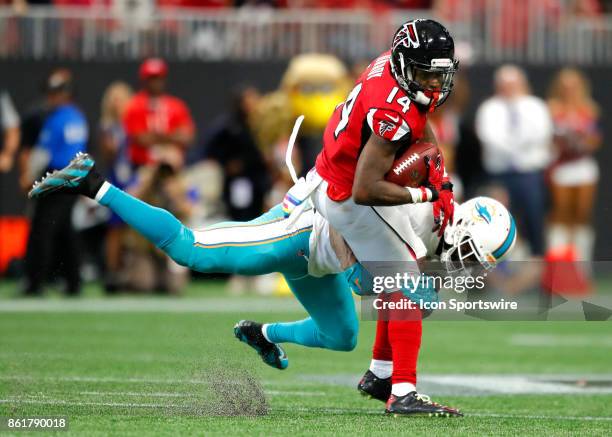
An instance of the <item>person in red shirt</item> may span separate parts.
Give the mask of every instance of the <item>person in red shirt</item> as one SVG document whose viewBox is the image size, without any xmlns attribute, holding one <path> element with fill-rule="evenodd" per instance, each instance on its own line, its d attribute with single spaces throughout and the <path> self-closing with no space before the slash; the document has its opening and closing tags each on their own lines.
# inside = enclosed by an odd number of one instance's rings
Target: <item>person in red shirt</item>
<svg viewBox="0 0 612 437">
<path fill-rule="evenodd" d="M 391 50 L 382 54 L 367 67 L 346 99 L 333 113 L 324 132 L 324 146 L 305 181 L 297 184 L 286 194 L 283 205 L 286 214 L 299 207 L 304 199 L 311 197 L 314 206 L 342 236 L 358 260 L 372 276 L 420 275 L 418 261 L 427 254 L 424 243 L 416 234 L 409 221 L 394 205 L 431 202 L 435 228 L 441 234 L 448 223 L 452 223 L 453 209 L 452 187 L 445 172 L 442 157 L 428 164 L 428 178 L 424 186 L 416 188 L 398 186 L 385 180 L 396 156 L 418 141 L 436 142 L 435 137 L 427 123 L 427 114 L 443 103 L 450 93 L 458 63 L 454 57 L 454 42 L 446 28 L 436 21 L 417 19 L 403 24 L 394 36 Z M 375 366 L 372 374 L 384 385 L 388 385 L 386 412 L 393 414 L 438 414 L 441 407 L 416 392 L 416 367 L 421 338 L 421 319 L 400 320 L 379 321 L 373 363 L 385 362 L 385 370 L 392 367 L 392 373 L 382 372 Z M 460 415 L 456 410 L 445 408 L 443 414 Z M 388 340 L 390 347 L 377 347 Z M 394 293 L 397 288 L 384 291 Z"/>
<path fill-rule="evenodd" d="M 189 110 L 185 103 L 180 99 L 165 93 L 168 68 L 165 62 L 158 58 L 151 58 L 144 61 L 141 65 L 139 75 L 143 85 L 143 89 L 131 99 L 126 109 L 123 121 L 128 140 L 128 153 L 130 161 L 135 167 L 162 162 L 169 164 L 176 168 L 183 167 L 185 149 L 193 143 L 195 134 L 194 124 Z"/>
</svg>

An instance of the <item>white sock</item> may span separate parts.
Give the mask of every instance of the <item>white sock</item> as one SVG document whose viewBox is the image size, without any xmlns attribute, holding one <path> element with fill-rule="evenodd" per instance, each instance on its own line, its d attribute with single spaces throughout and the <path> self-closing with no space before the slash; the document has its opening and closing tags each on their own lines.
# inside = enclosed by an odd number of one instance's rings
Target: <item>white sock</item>
<svg viewBox="0 0 612 437">
<path fill-rule="evenodd" d="M 555 249 L 568 246 L 570 243 L 570 236 L 568 227 L 564 225 L 558 224 L 554 224 L 549 227 L 549 230 L 547 236 L 547 243 L 548 249 Z"/>
<path fill-rule="evenodd" d="M 95 196 L 95 200 L 99 203 L 104 196 L 110 188 L 111 184 L 106 181 L 104 181 L 102 185 L 98 191 Z"/>
<path fill-rule="evenodd" d="M 262 327 L 262 333 L 264 337 L 267 341 L 271 342 L 267 334 L 267 328 L 269 324 L 263 324 Z"/>
<path fill-rule="evenodd" d="M 577 226 L 574 231 L 574 242 L 577 252 L 577 257 L 579 261 L 588 261 L 592 260 L 593 253 L 594 239 L 594 233 L 591 227 L 582 225 L 583 226 Z"/>
<path fill-rule="evenodd" d="M 396 396 L 404 396 L 413 391 L 416 391 L 416 386 L 411 383 L 400 383 L 396 384 L 392 384 L 392 394 Z"/>
<path fill-rule="evenodd" d="M 372 359 L 369 369 L 375 376 L 379 378 L 384 379 L 391 377 L 393 368 L 393 361 L 380 360 Z"/>
</svg>

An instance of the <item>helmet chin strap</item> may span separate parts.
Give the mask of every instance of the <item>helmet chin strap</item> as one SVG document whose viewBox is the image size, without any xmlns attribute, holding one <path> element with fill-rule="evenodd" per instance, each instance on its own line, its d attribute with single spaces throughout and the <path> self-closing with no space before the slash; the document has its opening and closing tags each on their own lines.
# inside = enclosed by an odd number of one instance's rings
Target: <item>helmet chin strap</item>
<svg viewBox="0 0 612 437">
<path fill-rule="evenodd" d="M 414 80 L 410 80 L 408 84 L 408 91 L 412 100 L 422 105 L 429 106 L 433 100 L 429 97 L 428 97 L 422 87 Z"/>
<path fill-rule="evenodd" d="M 438 101 L 443 101 L 444 93 L 439 91 L 435 91 L 431 92 L 431 96 L 428 96 L 421 85 L 416 82 L 413 78 L 412 71 L 406 65 L 402 54 L 400 52 L 399 57 L 401 71 L 405 74 L 406 78 L 404 78 L 403 74 L 398 74 L 394 66 L 393 62 L 391 62 L 391 68 L 392 72 L 400 86 L 407 92 L 411 100 L 428 108 L 429 113 L 435 110 Z"/>
<path fill-rule="evenodd" d="M 424 91 L 422 87 L 416 82 L 414 80 L 410 81 L 408 86 L 409 90 L 410 98 L 417 103 L 427 107 L 429 112 L 433 112 L 435 109 L 439 101 L 443 101 L 444 93 L 440 91 Z"/>
</svg>

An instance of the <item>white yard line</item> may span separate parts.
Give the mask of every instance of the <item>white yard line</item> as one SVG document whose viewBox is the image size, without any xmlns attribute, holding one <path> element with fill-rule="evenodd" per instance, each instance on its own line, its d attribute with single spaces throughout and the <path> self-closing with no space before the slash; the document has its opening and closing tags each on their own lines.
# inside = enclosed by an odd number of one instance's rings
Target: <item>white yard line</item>
<svg viewBox="0 0 612 437">
<path fill-rule="evenodd" d="M 532 334 L 527 333 L 523 334 L 514 334 L 509 337 L 509 343 L 514 346 L 537 347 L 562 347 L 566 348 L 579 347 L 597 347 L 612 348 L 612 336 L 599 334 L 581 335 L 571 334 L 573 335 L 559 334 Z"/>
<path fill-rule="evenodd" d="M 326 396 L 327 393 L 320 391 L 295 391 L 273 390 L 263 390 L 266 394 L 274 396 L 292 396 L 303 397 L 322 396 Z"/>
<path fill-rule="evenodd" d="M 82 391 L 77 393 L 80 395 L 89 396 L 125 396 L 148 397 L 175 398 L 193 398 L 193 396 L 188 394 L 182 393 L 160 392 L 117 392 L 113 391 L 109 392 L 91 391 Z"/>
<path fill-rule="evenodd" d="M 78 395 L 95 396 L 125 396 L 148 397 L 158 397 L 162 398 L 166 397 L 171 398 L 194 398 L 193 394 L 169 392 L 138 392 L 106 391 L 80 391 Z M 273 396 L 293 396 L 302 397 L 325 396 L 327 393 L 320 391 L 296 391 L 274 390 L 264 390 L 265 394 Z"/>
<path fill-rule="evenodd" d="M 593 394 L 612 394 L 612 374 L 606 374 L 438 374 L 419 374 L 418 388 L 425 393 L 437 396 L 472 396 L 495 395 L 534 394 L 574 394 L 578 395 Z M 299 375 L 300 381 L 335 386 L 354 387 L 359 379 L 359 375 L 345 373 L 347 374 L 307 374 Z"/>
<path fill-rule="evenodd" d="M 162 384 L 209 384 L 208 381 L 196 379 L 171 379 L 141 378 L 127 377 L 129 378 L 119 377 L 103 377 L 81 376 L 53 376 L 35 377 L 27 375 L 0 375 L 0 380 L 33 381 L 43 381 L 80 382 L 109 383 L 139 383 Z"/>
<path fill-rule="evenodd" d="M 238 299 L 226 298 L 161 298 L 149 297 L 141 299 L 128 297 L 121 297 L 112 299 L 98 299 L 86 298 L 75 300 L 54 300 L 32 299 L 0 300 L 0 313 L 41 312 L 55 313 L 60 312 L 100 312 L 104 313 L 139 312 L 188 313 L 224 313 L 247 312 L 251 313 L 286 312 L 304 311 L 299 303 L 293 298 L 282 298 L 248 297 Z"/>
<path fill-rule="evenodd" d="M 9 351 L 2 351 L 0 354 L 0 358 L 12 358 L 17 357 L 21 358 L 42 359 L 65 359 L 74 361 L 75 360 L 90 360 L 98 354 L 105 356 L 106 352 L 104 351 L 97 351 L 92 354 L 85 355 L 74 352 L 33 352 L 23 351 L 19 352 Z M 160 357 L 153 354 L 134 353 L 130 354 L 128 353 L 113 357 L 113 361 L 132 362 L 157 363 L 162 362 L 171 364 L 180 362 L 182 361 L 181 357 L 175 356 L 168 356 Z"/>
<path fill-rule="evenodd" d="M 124 408 L 155 408 L 159 409 L 168 408 L 184 408 L 186 405 L 174 404 L 129 403 L 127 402 L 109 402 L 69 401 L 58 399 L 32 399 L 11 398 L 7 399 L 0 399 L 0 404 L 8 404 L 12 403 L 73 406 L 100 406 Z M 608 422 L 612 421 L 612 417 L 606 416 L 560 416 L 538 415 L 507 414 L 499 413 L 474 413 L 466 412 L 466 417 L 501 418 L 514 418 L 538 420 L 581 421 L 601 421 Z M 382 410 L 368 409 L 316 408 L 308 408 L 299 407 L 290 409 L 276 408 L 272 410 L 280 412 L 285 411 L 296 412 L 336 414 L 358 414 L 379 415 L 383 414 Z M 463 420 L 461 419 L 448 419 L 451 420 Z"/>
<path fill-rule="evenodd" d="M 568 379 L 565 375 L 549 378 L 540 376 L 532 377 L 524 375 L 427 375 L 419 378 L 419 383 L 445 387 L 454 387 L 479 391 L 483 393 L 512 395 L 518 394 L 612 394 L 612 386 L 601 387 L 588 385 L 588 378 L 581 376 L 574 379 Z M 585 381 L 586 385 L 580 385 L 577 381 Z"/>
<path fill-rule="evenodd" d="M 608 416 L 559 416 L 537 415 L 508 414 L 498 413 L 475 413 L 469 412 L 464 412 L 467 418 L 471 417 L 496 418 L 518 418 L 540 420 L 544 419 L 553 420 L 572 420 L 595 421 L 612 421 L 612 417 Z M 289 409 L 279 408 L 274 408 L 273 411 L 304 412 L 310 413 L 314 412 L 318 412 L 330 414 L 357 414 L 380 415 L 385 414 L 381 403 L 381 409 L 363 409 L 325 408 L 310 408 L 298 407 Z M 463 420 L 458 418 L 446 420 Z"/>
<path fill-rule="evenodd" d="M 28 399 L 10 398 L 8 399 L 0 399 L 0 404 L 7 404 L 11 403 L 28 404 L 56 405 L 73 406 L 100 406 L 128 408 L 157 408 L 180 407 L 185 407 L 178 404 L 160 404 L 138 403 L 105 402 L 96 402 L 68 401 L 57 399 Z"/>
<path fill-rule="evenodd" d="M 465 414 L 468 416 L 482 417 L 499 418 L 519 418 L 540 420 L 544 419 L 553 420 L 572 420 L 595 421 L 606 421 L 604 422 L 612 421 L 612 417 L 602 416 L 557 416 L 535 415 L 508 414 L 494 413 L 469 413 L 469 412 Z"/>
<path fill-rule="evenodd" d="M 579 395 L 612 394 L 612 374 L 594 374 L 572 375 L 563 374 L 541 375 L 509 375 L 487 374 L 482 375 L 458 374 L 444 375 L 419 375 L 419 387 L 423 392 L 436 396 L 463 395 L 469 396 L 480 395 L 554 394 L 574 394 Z M 74 375 L 56 376 L 0 375 L 0 380 L 33 383 L 40 381 L 56 383 L 61 382 L 111 384 L 178 385 L 210 385 L 210 380 L 206 379 L 187 378 L 183 379 L 173 378 L 166 379 L 139 377 L 99 377 Z M 324 396 L 324 392 L 299 389 L 320 385 L 331 386 L 354 387 L 360 375 L 349 374 L 327 375 L 303 375 L 299 382 L 279 381 L 261 381 L 264 387 L 269 390 L 269 395 Z M 152 393 L 172 393 L 161 390 L 151 390 Z M 228 384 L 240 384 L 240 381 L 227 381 Z M 138 390 L 126 390 L 126 392 L 142 393 Z M 284 390 L 278 387 L 290 387 L 294 390 Z M 598 381 L 611 383 L 598 386 Z M 310 394 L 315 392 L 320 394 Z"/>
<path fill-rule="evenodd" d="M 210 380 L 194 379 L 171 379 L 126 377 L 104 377 L 82 376 L 75 375 L 73 376 L 41 376 L 19 375 L 0 375 L 0 380 L 19 381 L 26 381 L 65 382 L 78 382 L 105 383 L 129 384 L 133 383 L 138 384 L 157 384 L 210 385 Z M 280 381 L 271 382 L 263 380 L 262 385 L 285 386 L 302 386 L 313 385 L 302 381 L 298 382 Z M 226 383 L 230 384 L 233 382 L 229 381 Z M 300 393 L 299 390 L 293 393 Z"/>
</svg>

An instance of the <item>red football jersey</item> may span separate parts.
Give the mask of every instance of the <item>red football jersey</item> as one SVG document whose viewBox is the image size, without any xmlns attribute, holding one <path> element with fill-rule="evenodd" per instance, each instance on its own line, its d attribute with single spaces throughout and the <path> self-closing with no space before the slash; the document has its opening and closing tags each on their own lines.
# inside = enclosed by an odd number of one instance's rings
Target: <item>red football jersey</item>
<svg viewBox="0 0 612 437">
<path fill-rule="evenodd" d="M 194 124 L 189 110 L 183 101 L 170 95 L 165 95 L 155 98 L 150 97 L 146 92 L 142 91 L 133 96 L 128 103 L 123 119 L 125 129 L 128 136 L 128 153 L 130 160 L 133 164 L 140 165 L 148 164 L 152 162 L 150 149 L 138 143 L 134 136 L 143 132 L 154 131 L 164 133 L 171 133 L 179 129 L 184 129 L 190 132 L 194 131 Z"/>
<path fill-rule="evenodd" d="M 390 52 L 385 52 L 372 62 L 361 75 L 346 101 L 337 106 L 327 125 L 324 135 L 323 148 L 317 158 L 315 167 L 320 176 L 329 183 L 327 195 L 334 201 L 343 201 L 351 196 L 357 161 L 362 150 L 372 133 L 390 141 L 410 144 L 422 138 L 426 122 L 427 110 L 411 101 L 407 95 L 398 85 L 391 71 Z"/>
</svg>

